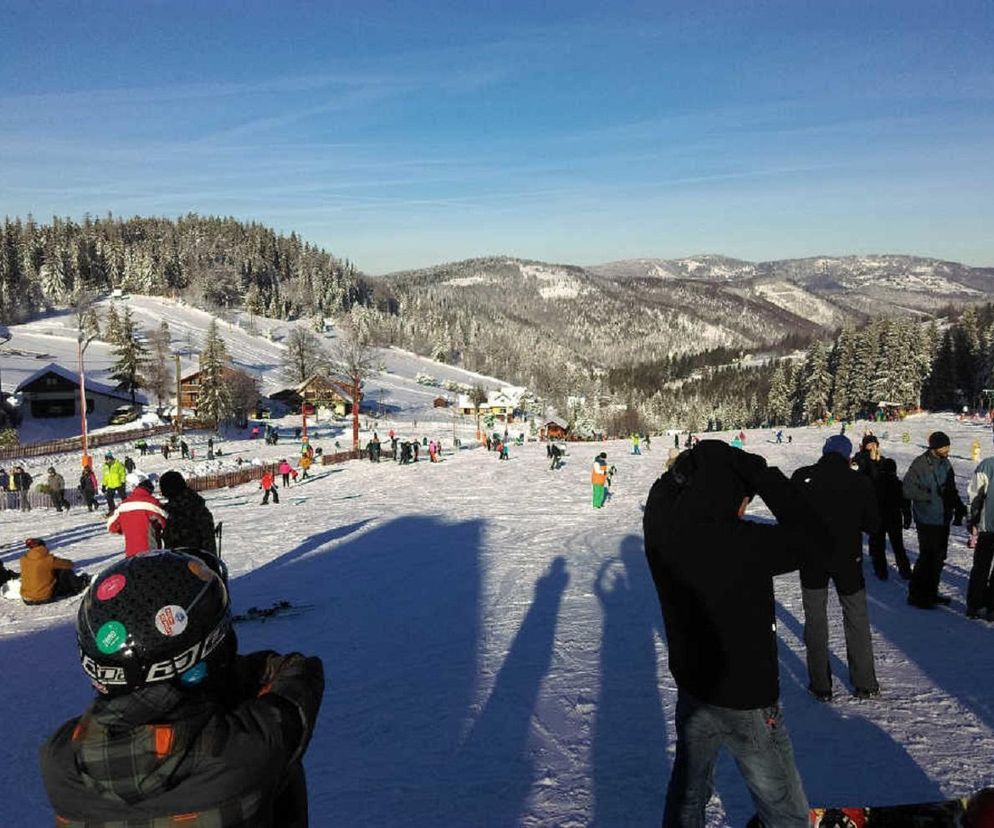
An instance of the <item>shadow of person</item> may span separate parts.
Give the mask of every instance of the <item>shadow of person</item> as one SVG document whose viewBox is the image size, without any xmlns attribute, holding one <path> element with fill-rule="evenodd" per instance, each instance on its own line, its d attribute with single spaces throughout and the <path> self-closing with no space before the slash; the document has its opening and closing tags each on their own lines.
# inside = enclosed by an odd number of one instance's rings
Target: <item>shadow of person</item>
<svg viewBox="0 0 994 828">
<path fill-rule="evenodd" d="M 563 594 L 569 581 L 565 557 L 553 559 L 548 571 L 537 580 L 532 601 L 498 673 L 486 704 L 467 735 L 450 768 L 450 824 L 497 825 L 517 824 L 535 779 L 534 761 L 528 755 L 528 742 L 534 713 L 542 682 L 551 664 L 556 628 Z"/>
<path fill-rule="evenodd" d="M 594 802 L 592 825 L 613 826 L 636 824 L 657 824 L 662 815 L 669 769 L 666 751 L 666 726 L 659 686 L 655 631 L 659 624 L 660 612 L 640 537 L 628 536 L 623 541 L 618 555 L 603 562 L 598 571 L 593 588 L 602 609 L 602 634 L 600 652 L 600 694 L 596 710 L 591 747 Z"/>
</svg>

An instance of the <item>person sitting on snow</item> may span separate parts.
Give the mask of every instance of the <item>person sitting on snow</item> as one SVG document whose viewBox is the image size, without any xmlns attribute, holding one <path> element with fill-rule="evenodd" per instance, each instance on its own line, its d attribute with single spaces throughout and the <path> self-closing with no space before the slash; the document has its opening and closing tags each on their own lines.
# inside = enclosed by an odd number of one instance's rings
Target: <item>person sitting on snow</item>
<svg viewBox="0 0 994 828">
<path fill-rule="evenodd" d="M 324 689 L 323 665 L 319 658 L 263 650 L 239 656 L 227 589 L 219 572 L 210 563 L 167 549 L 125 559 L 101 571 L 79 608 L 76 625 L 80 662 L 98 695 L 82 715 L 63 723 L 42 747 L 39 756 L 42 779 L 58 825 L 193 825 L 304 828 L 308 823 L 307 786 L 301 761 L 314 731 Z"/>
<path fill-rule="evenodd" d="M 123 535 L 125 540 L 125 555 L 129 557 L 153 549 L 161 547 L 161 537 L 167 521 L 167 513 L 158 499 L 153 496 L 154 483 L 144 478 L 135 488 L 132 494 L 123 501 L 108 521 L 107 526 L 109 532 Z"/>
<path fill-rule="evenodd" d="M 24 541 L 28 551 L 20 558 L 21 585 L 20 592 L 23 602 L 28 605 L 38 605 L 45 604 L 76 595 L 83 591 L 89 583 L 89 574 L 75 574 L 72 561 L 52 555 L 42 539 L 29 538 Z"/>
</svg>

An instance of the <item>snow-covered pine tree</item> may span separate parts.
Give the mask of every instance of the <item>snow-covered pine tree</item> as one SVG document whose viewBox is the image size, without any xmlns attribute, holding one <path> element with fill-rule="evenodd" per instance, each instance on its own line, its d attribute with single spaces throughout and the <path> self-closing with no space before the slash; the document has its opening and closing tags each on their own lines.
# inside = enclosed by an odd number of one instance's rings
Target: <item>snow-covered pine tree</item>
<svg viewBox="0 0 994 828">
<path fill-rule="evenodd" d="M 107 311 L 104 329 L 104 340 L 115 346 L 120 340 L 122 327 L 120 318 L 115 305 L 112 301 Z"/>
<path fill-rule="evenodd" d="M 146 381 L 146 386 L 155 396 L 160 410 L 164 401 L 171 395 L 173 382 L 173 357 L 171 349 L 171 335 L 167 322 L 162 321 L 159 327 L 149 335 L 150 353 L 145 367 Z"/>
<path fill-rule="evenodd" d="M 767 406 L 768 420 L 773 425 L 786 425 L 790 423 L 793 410 L 792 387 L 790 362 L 781 359 L 775 367 L 771 382 Z"/>
<path fill-rule="evenodd" d="M 214 428 L 232 413 L 232 398 L 228 381 L 229 361 L 226 346 L 218 331 L 216 320 L 212 319 L 208 328 L 203 351 L 200 357 L 200 375 L 201 390 L 197 405 L 197 416 Z"/>
<path fill-rule="evenodd" d="M 824 419 L 828 411 L 828 404 L 830 399 L 832 380 L 828 367 L 828 346 L 824 343 L 817 343 L 811 348 L 803 370 L 804 376 L 804 387 L 803 410 L 804 416 L 807 422 Z"/>
<path fill-rule="evenodd" d="M 120 321 L 120 332 L 114 349 L 115 361 L 110 377 L 118 382 L 118 387 L 130 393 L 132 405 L 136 405 L 136 393 L 139 388 L 144 387 L 145 381 L 142 375 L 147 355 L 147 349 L 140 336 L 140 330 L 133 320 L 130 308 L 126 308 L 124 317 Z"/>
</svg>

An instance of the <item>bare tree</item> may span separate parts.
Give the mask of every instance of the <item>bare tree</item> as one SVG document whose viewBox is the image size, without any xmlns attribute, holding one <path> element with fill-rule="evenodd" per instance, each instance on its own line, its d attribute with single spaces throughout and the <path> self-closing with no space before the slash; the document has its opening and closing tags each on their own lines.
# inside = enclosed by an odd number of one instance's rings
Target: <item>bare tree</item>
<svg viewBox="0 0 994 828">
<path fill-rule="evenodd" d="M 171 395 L 173 382 L 172 367 L 171 334 L 167 323 L 163 320 L 157 329 L 150 333 L 147 338 L 150 346 L 150 352 L 144 370 L 146 386 L 156 397 L 160 413 L 164 399 Z"/>
<path fill-rule="evenodd" d="M 347 327 L 342 330 L 332 356 L 332 369 L 347 381 L 352 396 L 353 440 L 353 450 L 359 450 L 359 409 L 362 386 L 366 378 L 376 372 L 377 368 L 374 352 L 367 339 L 353 328 Z"/>
<path fill-rule="evenodd" d="M 475 414 L 477 438 L 479 439 L 480 433 L 480 406 L 487 401 L 489 397 L 488 391 L 481 385 L 477 383 L 469 390 L 468 397 L 474 408 Z"/>
<path fill-rule="evenodd" d="M 290 380 L 297 383 L 302 383 L 311 376 L 327 367 L 328 358 L 320 340 L 313 331 L 303 327 L 293 327 L 286 339 L 286 355 L 284 360 L 283 373 Z"/>
<path fill-rule="evenodd" d="M 227 381 L 230 392 L 232 411 L 240 425 L 245 423 L 250 414 L 255 411 L 259 401 L 261 384 L 258 378 L 241 369 L 233 368 L 227 372 Z"/>
</svg>

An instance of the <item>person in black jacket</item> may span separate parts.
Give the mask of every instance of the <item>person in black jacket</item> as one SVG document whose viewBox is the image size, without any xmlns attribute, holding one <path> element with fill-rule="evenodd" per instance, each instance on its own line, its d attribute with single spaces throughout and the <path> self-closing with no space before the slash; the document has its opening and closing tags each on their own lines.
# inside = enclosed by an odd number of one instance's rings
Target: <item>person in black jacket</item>
<svg viewBox="0 0 994 828">
<path fill-rule="evenodd" d="M 827 606 L 828 585 L 830 580 L 834 583 L 843 612 L 848 666 L 855 696 L 866 699 L 880 694 L 875 672 L 862 566 L 862 532 L 880 532 L 880 521 L 875 491 L 869 478 L 850 468 L 851 442 L 839 434 L 826 440 L 822 456 L 816 464 L 798 469 L 791 478 L 827 527 L 833 543 L 833 551 L 827 562 L 809 561 L 801 566 L 801 582 L 805 621 L 804 634 L 811 694 L 820 700 L 829 701 L 832 696 L 832 682 L 829 662 Z"/>
<path fill-rule="evenodd" d="M 166 549 L 126 558 L 101 572 L 85 595 L 77 617 L 77 636 L 82 666 L 99 695 L 82 716 L 65 722 L 40 749 L 41 774 L 59 826 L 209 825 L 224 828 L 302 828 L 308 824 L 306 784 L 301 762 L 315 725 L 324 689 L 323 665 L 318 658 L 264 651 L 238 656 L 227 591 L 219 574 L 200 560 Z"/>
<path fill-rule="evenodd" d="M 901 481 L 897 475 L 897 464 L 892 458 L 881 458 L 879 465 L 879 472 L 875 481 L 875 487 L 882 528 L 879 532 L 869 535 L 869 551 L 876 577 L 886 581 L 888 574 L 885 552 L 886 548 L 886 538 L 889 537 L 896 564 L 901 577 L 906 580 L 910 579 L 912 570 L 903 541 L 903 529 L 911 526 L 912 518 L 910 501 L 904 497 Z"/>
<path fill-rule="evenodd" d="M 803 559 L 827 555 L 827 546 L 809 538 L 811 525 L 819 521 L 779 470 L 767 467 L 764 458 L 706 439 L 678 457 L 669 471 L 657 480 L 648 495 L 643 522 L 646 554 L 665 622 L 669 654 L 669 667 L 678 687 L 675 761 L 667 792 L 663 826 L 703 825 L 705 807 L 711 795 L 714 764 L 722 744 L 729 748 L 746 780 L 764 826 L 808 826 L 808 806 L 779 703 L 779 681 L 773 576 L 798 569 Z M 750 497 L 758 493 L 779 521 L 778 526 L 740 520 Z"/>
<path fill-rule="evenodd" d="M 196 492 L 188 488 L 185 480 L 179 472 L 170 470 L 164 473 L 159 480 L 160 491 L 167 500 L 165 507 L 168 516 L 162 537 L 164 548 L 189 548 L 207 551 L 215 555 L 217 551 L 214 520 L 203 498 Z"/>
</svg>

